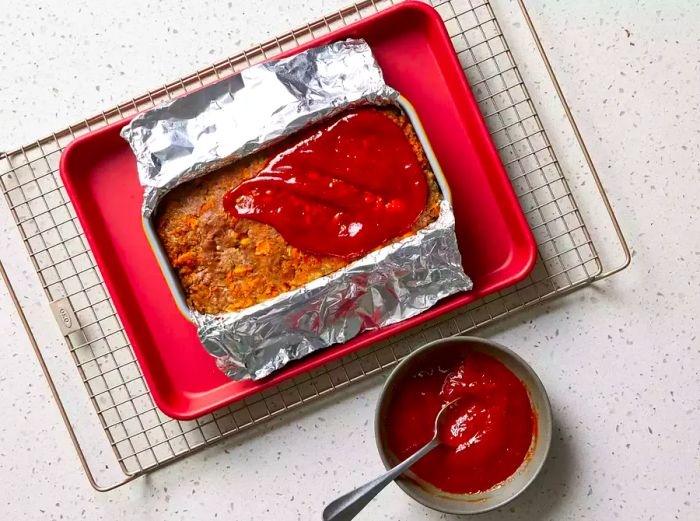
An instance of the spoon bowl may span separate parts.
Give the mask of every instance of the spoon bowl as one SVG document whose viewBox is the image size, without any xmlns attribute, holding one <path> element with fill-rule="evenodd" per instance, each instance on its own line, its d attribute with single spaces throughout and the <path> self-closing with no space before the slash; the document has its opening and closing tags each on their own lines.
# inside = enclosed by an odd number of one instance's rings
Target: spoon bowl
<svg viewBox="0 0 700 521">
<path fill-rule="evenodd" d="M 430 359 L 448 351 L 459 356 L 475 351 L 491 356 L 506 366 L 525 386 L 536 417 L 535 433 L 528 456 L 515 473 L 500 484 L 487 491 L 473 494 L 454 494 L 443 491 L 418 477 L 409 470 L 401 475 L 396 481 L 397 485 L 413 499 L 432 509 L 451 514 L 475 514 L 485 512 L 505 505 L 524 491 L 540 472 L 546 460 L 551 440 L 552 430 L 551 410 L 545 389 L 535 372 L 522 358 L 512 351 L 494 342 L 474 337 L 454 337 L 430 343 L 413 352 L 400 363 L 389 376 L 381 393 L 375 417 L 375 431 L 377 446 L 386 469 L 396 466 L 399 460 L 386 445 L 387 411 L 393 397 L 400 387 L 409 383 L 404 377 Z M 437 414 L 436 423 L 445 421 L 450 406 L 455 407 L 457 402 L 451 402 Z"/>
</svg>

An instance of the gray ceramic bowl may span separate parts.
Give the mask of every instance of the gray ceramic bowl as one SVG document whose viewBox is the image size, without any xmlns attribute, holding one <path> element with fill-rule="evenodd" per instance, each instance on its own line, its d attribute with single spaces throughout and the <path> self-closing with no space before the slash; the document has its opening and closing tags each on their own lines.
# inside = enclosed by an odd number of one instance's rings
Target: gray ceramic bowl
<svg viewBox="0 0 700 521">
<path fill-rule="evenodd" d="M 437 353 L 444 350 L 467 352 L 474 350 L 491 356 L 499 360 L 523 382 L 529 394 L 532 405 L 537 417 L 537 435 L 534 437 L 529 456 L 512 476 L 500 485 L 486 492 L 460 495 L 443 492 L 422 480 L 409 471 L 396 482 L 410 497 L 428 507 L 442 512 L 454 514 L 473 514 L 482 513 L 503 506 L 524 491 L 535 478 L 543 467 L 549 450 L 552 433 L 552 422 L 550 404 L 545 390 L 539 378 L 528 364 L 519 356 L 512 351 L 494 342 L 474 337 L 454 337 L 430 343 L 415 351 L 400 363 L 389 376 L 381 393 L 375 417 L 375 432 L 378 449 L 383 462 L 387 469 L 396 465 L 399 461 L 386 447 L 384 441 L 384 432 L 386 409 L 401 376 Z"/>
</svg>

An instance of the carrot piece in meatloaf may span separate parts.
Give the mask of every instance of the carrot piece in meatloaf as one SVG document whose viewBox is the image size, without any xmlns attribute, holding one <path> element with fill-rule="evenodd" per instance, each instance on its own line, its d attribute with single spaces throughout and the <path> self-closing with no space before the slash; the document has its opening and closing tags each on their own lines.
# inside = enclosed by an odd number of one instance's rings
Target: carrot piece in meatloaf
<svg viewBox="0 0 700 521">
<path fill-rule="evenodd" d="M 298 288 L 316 279 L 338 270 L 349 262 L 341 258 L 307 254 L 288 244 L 273 227 L 248 219 L 236 219 L 223 209 L 222 201 L 225 194 L 244 181 L 256 175 L 265 165 L 268 159 L 291 145 L 296 138 L 292 136 L 284 141 L 207 175 L 179 186 L 168 193 L 160 203 L 156 217 L 156 229 L 167 255 L 179 278 L 191 308 L 201 313 L 217 314 L 246 308 L 285 292 Z M 426 206 L 406 236 L 426 226 L 438 217 L 441 197 L 435 178 L 416 134 L 407 117 L 396 108 L 377 108 L 399 125 L 414 150 L 428 182 L 429 194 Z M 393 242 L 404 237 L 396 237 Z"/>
</svg>

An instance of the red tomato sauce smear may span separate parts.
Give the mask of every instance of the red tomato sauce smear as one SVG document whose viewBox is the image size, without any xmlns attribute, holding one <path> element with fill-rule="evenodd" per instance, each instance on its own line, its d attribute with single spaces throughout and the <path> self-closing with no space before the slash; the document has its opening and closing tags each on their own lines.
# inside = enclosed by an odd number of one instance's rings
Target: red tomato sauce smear
<svg viewBox="0 0 700 521">
<path fill-rule="evenodd" d="M 447 493 L 461 494 L 482 492 L 494 488 L 513 474 L 527 457 L 531 444 L 536 436 L 536 417 L 524 384 L 499 361 L 488 355 L 474 351 L 460 357 L 450 354 L 428 360 L 420 367 L 403 376 L 396 383 L 395 393 L 387 409 L 385 432 L 387 446 L 400 460 L 404 460 L 429 441 L 433 435 L 435 418 L 443 406 L 462 396 L 439 427 L 442 443 L 411 468 L 418 477 Z"/>
<path fill-rule="evenodd" d="M 353 259 L 364 255 L 382 244 L 407 232 L 426 206 L 428 194 L 427 181 L 416 154 L 401 128 L 386 115 L 372 109 L 359 109 L 306 130 L 294 145 L 271 158 L 258 175 L 244 182 L 226 194 L 223 203 L 226 210 L 234 216 L 255 220 L 272 226 L 292 245 L 309 253 Z"/>
</svg>

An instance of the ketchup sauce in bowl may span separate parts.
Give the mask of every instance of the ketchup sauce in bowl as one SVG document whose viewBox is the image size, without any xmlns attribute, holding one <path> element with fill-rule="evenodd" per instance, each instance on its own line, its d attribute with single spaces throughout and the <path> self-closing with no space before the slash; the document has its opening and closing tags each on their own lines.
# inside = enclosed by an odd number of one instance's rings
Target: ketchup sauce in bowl
<svg viewBox="0 0 700 521">
<path fill-rule="evenodd" d="M 485 512 L 503 505 L 521 493 L 535 478 L 545 461 L 551 438 L 551 412 L 545 389 L 536 374 L 524 360 L 508 349 L 495 343 L 474 337 L 456 337 L 431 343 L 416 351 L 399 364 L 385 384 L 377 411 L 375 425 L 378 449 L 386 468 L 394 467 L 432 439 L 435 417 L 442 407 L 454 403 L 446 421 L 442 423 L 440 435 L 441 444 L 414 465 L 397 483 L 410 496 L 427 506 L 443 512 L 461 514 Z"/>
</svg>

